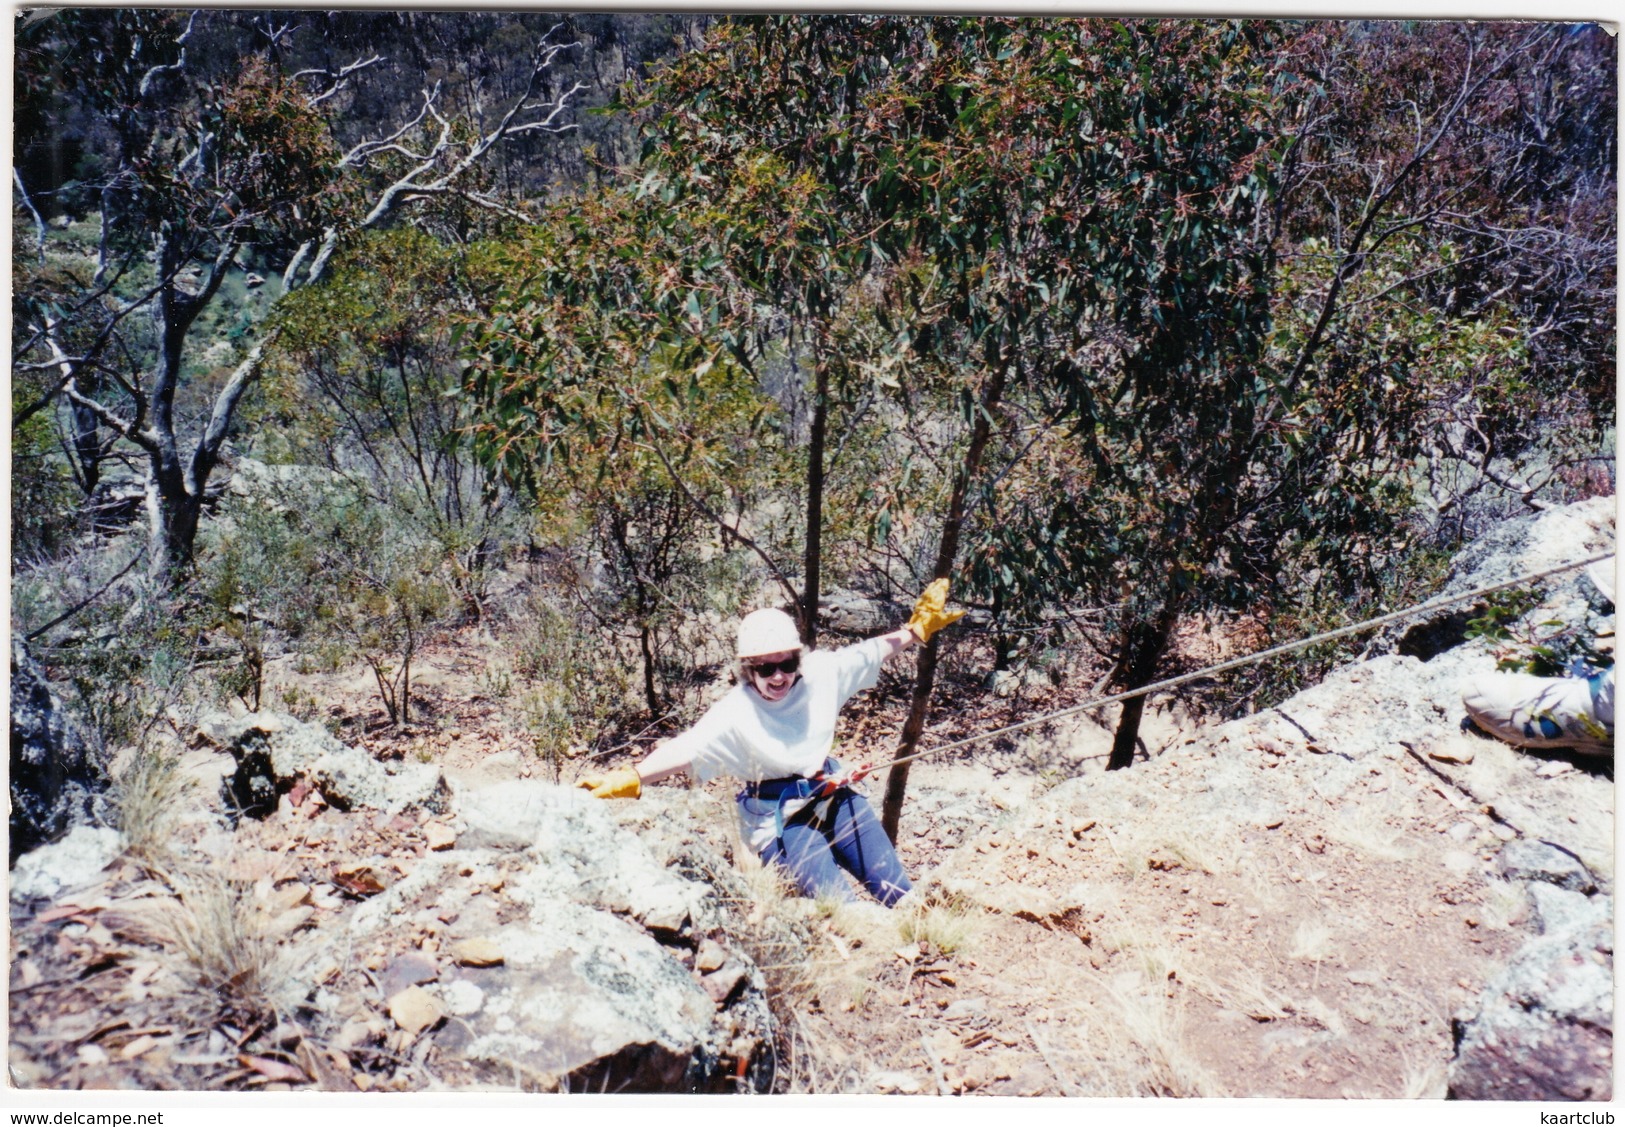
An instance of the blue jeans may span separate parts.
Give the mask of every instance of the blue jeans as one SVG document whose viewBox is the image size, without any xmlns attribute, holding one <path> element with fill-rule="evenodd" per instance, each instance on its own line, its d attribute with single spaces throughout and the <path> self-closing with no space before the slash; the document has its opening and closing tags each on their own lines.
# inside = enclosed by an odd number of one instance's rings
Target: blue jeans
<svg viewBox="0 0 1625 1127">
<path fill-rule="evenodd" d="M 762 861 L 780 864 L 790 873 L 804 895 L 831 897 L 845 902 L 856 899 L 842 870 L 855 875 L 875 898 L 889 908 L 912 887 L 893 846 L 864 796 L 844 787 L 830 799 L 827 816 L 819 817 L 826 803 L 817 799 L 785 822 L 782 836 L 761 853 Z"/>
</svg>

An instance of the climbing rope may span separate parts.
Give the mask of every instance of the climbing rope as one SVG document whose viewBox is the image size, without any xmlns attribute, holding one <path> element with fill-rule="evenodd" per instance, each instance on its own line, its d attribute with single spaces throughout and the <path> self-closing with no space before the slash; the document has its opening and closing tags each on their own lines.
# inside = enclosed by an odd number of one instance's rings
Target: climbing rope
<svg viewBox="0 0 1625 1127">
<path fill-rule="evenodd" d="M 1144 695 L 1165 690 L 1324 642 L 1358 634 L 1459 603 L 1474 600 L 1498 591 L 1531 583 L 1610 558 L 1615 553 L 1609 552 L 1583 560 L 1531 573 L 1506 581 L 1481 587 L 1456 595 L 1433 599 L 1408 609 L 1392 612 L 1361 622 L 1267 649 L 1123 692 L 1095 699 L 1032 719 L 916 752 L 866 768 L 866 774 L 926 756 L 937 754 L 1051 722 L 1061 718 Z"/>
</svg>

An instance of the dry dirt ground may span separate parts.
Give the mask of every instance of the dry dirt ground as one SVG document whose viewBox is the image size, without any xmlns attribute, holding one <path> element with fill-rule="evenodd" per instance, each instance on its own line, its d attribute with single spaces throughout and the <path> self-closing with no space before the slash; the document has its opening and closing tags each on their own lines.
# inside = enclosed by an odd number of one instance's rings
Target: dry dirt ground
<svg viewBox="0 0 1625 1127">
<path fill-rule="evenodd" d="M 785 987 L 798 1015 L 779 1075 L 797 1090 L 942 1094 L 1350 1097 L 1442 1097 L 1452 1048 L 1451 1021 L 1526 936 L 1524 899 L 1494 875 L 1494 851 L 1511 833 L 1433 762 L 1399 747 L 1360 765 L 1355 782 L 1327 789 L 1318 759 L 1337 750 L 1290 744 L 1256 724 L 1201 731 L 1175 713 L 1153 711 L 1145 732 L 1151 756 L 1128 772 L 1103 772 L 1108 732 L 1091 721 L 915 763 L 899 848 L 920 890 L 899 913 L 783 901 L 774 910 L 801 914 L 816 940 Z M 11 1066 L 14 1084 L 47 1088 L 456 1088 L 505 1084 L 400 1028 L 382 1008 L 391 975 L 459 938 L 457 913 L 440 926 L 401 923 L 352 951 L 336 939 L 289 973 L 322 985 L 332 1003 L 329 1027 L 265 1026 L 204 998 L 162 951 L 159 883 L 135 861 L 123 861 L 99 884 L 11 922 Z M 179 833 L 190 851 L 250 888 L 269 935 L 319 934 L 367 893 L 366 881 L 399 879 L 428 850 L 431 828 L 421 817 L 380 818 L 285 801 L 281 813 L 228 834 L 198 823 Z M 373 754 L 438 761 L 455 780 L 546 776 L 505 700 L 486 691 L 493 642 L 473 628 L 433 646 L 419 665 L 426 719 L 407 735 L 385 731 L 367 678 L 273 671 L 277 691 L 296 682 L 331 715 L 359 719 Z M 668 804 L 729 856 L 734 849 L 726 783 L 699 793 L 661 786 L 644 801 Z M 890 748 L 900 715 L 899 692 L 853 703 L 843 739 L 847 749 Z M 1502 774 L 1559 791 L 1582 774 L 1463 735 Z M 1042 696 L 997 702 L 985 716 L 947 715 L 935 727 L 938 740 L 1061 707 L 1067 700 Z M 483 918 L 502 919 L 501 876 L 471 892 Z M 394 870 L 370 875 L 344 869 L 356 857 L 386 857 Z"/>
</svg>

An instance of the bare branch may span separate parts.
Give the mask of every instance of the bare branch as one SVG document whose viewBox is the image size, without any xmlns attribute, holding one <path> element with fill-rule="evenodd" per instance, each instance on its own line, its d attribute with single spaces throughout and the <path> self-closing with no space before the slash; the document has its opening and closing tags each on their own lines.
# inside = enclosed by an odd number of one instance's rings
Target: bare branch
<svg viewBox="0 0 1625 1127">
<path fill-rule="evenodd" d="M 352 63 L 335 72 L 323 69 L 309 69 L 297 72 L 292 76 L 293 80 L 315 76 L 329 79 L 330 83 L 327 88 L 309 97 L 309 105 L 315 106 L 339 93 L 348 86 L 351 76 L 383 61 L 384 57 L 380 55 L 375 55 L 370 58 Z"/>
<path fill-rule="evenodd" d="M 260 374 L 266 350 L 277 338 L 277 330 L 273 329 L 253 347 L 249 354 L 234 372 L 216 399 L 208 425 L 194 452 L 187 486 L 193 497 L 200 496 L 210 473 L 218 462 L 220 448 L 228 432 L 230 421 L 240 399 Z"/>
<path fill-rule="evenodd" d="M 1368 199 L 1361 219 L 1343 251 L 1341 261 L 1324 298 L 1317 319 L 1302 348 L 1286 381 L 1286 387 L 1295 387 L 1301 380 L 1313 356 L 1317 351 L 1336 308 L 1342 289 L 1363 266 L 1372 248 L 1366 245 L 1366 240 L 1377 220 L 1388 204 L 1417 169 L 1421 167 L 1453 126 L 1469 102 L 1510 59 L 1504 59 L 1475 80 L 1473 73 L 1474 52 L 1469 42 L 1469 54 L 1461 86 L 1453 100 L 1439 116 L 1433 134 L 1408 160 L 1380 192 L 1376 191 L 1379 181 L 1373 180 L 1373 195 Z"/>
<path fill-rule="evenodd" d="M 74 380 L 70 378 L 64 386 L 63 392 L 70 401 L 89 410 L 103 423 L 128 440 L 151 452 L 155 452 L 158 446 L 150 437 L 100 403 L 81 394 L 76 387 Z"/>
<path fill-rule="evenodd" d="M 425 93 L 425 104 L 415 117 L 405 123 L 394 133 L 382 139 L 359 142 L 343 155 L 338 162 L 338 168 L 360 168 L 375 153 L 383 151 L 402 151 L 397 144 L 399 140 L 417 128 L 429 114 L 432 103 L 438 96 L 441 86 L 437 83 L 433 90 Z"/>
<path fill-rule="evenodd" d="M 794 587 L 766 551 L 751 538 L 729 523 L 691 491 L 671 463 L 663 449 L 652 441 L 636 444 L 655 453 L 665 469 L 670 479 L 697 509 L 718 526 L 726 536 L 730 536 L 749 549 L 761 559 L 785 593 L 790 603 L 799 605 L 800 599 Z"/>
<path fill-rule="evenodd" d="M 152 85 L 160 76 L 182 70 L 186 64 L 185 44 L 191 35 L 199 12 L 194 10 L 189 16 L 186 28 L 174 42 L 182 48 L 176 63 L 159 65 L 148 70 L 141 80 L 139 87 L 139 95 L 145 99 Z"/>
<path fill-rule="evenodd" d="M 37 233 L 37 259 L 43 264 L 46 256 L 45 249 L 47 230 L 45 222 L 34 204 L 25 187 L 19 171 L 14 165 L 13 176 L 19 199 L 33 217 Z"/>
</svg>

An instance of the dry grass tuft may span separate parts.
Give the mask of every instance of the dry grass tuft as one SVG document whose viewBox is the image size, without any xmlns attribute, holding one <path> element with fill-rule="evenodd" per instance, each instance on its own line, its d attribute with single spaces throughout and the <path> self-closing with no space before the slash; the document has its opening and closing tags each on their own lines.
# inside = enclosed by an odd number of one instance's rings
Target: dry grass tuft
<svg viewBox="0 0 1625 1127">
<path fill-rule="evenodd" d="M 1442 1100 L 1448 1097 L 1448 1071 L 1442 1064 L 1436 1061 L 1416 1061 L 1407 1052 L 1403 1091 L 1400 1098 L 1414 1100 L 1431 1099 Z"/>
<path fill-rule="evenodd" d="M 1311 998 L 1302 1005 L 1302 1012 L 1305 1017 L 1336 1037 L 1347 1036 L 1348 1027 L 1341 1013 L 1317 996 Z"/>
<path fill-rule="evenodd" d="M 1512 928 L 1528 915 L 1529 905 L 1528 895 L 1521 884 L 1494 878 L 1486 878 L 1483 905 L 1484 923 L 1493 930 L 1506 930 Z"/>
<path fill-rule="evenodd" d="M 248 890 L 202 867 L 153 868 L 154 873 L 170 886 L 174 896 L 153 900 L 120 915 L 118 924 L 125 932 L 158 945 L 175 978 L 218 1011 L 263 1015 L 283 1012 L 289 1007 L 281 996 L 294 979 L 292 954 L 267 927 L 268 918 Z"/>
<path fill-rule="evenodd" d="M 1329 821 L 1328 836 L 1340 842 L 1364 857 L 1392 861 L 1407 860 L 1413 853 L 1405 843 L 1404 817 L 1391 801 L 1384 805 L 1358 804 L 1345 810 Z"/>
<path fill-rule="evenodd" d="M 959 896 L 936 891 L 925 891 L 917 895 L 905 898 L 895 910 L 899 935 L 906 942 L 914 942 L 945 955 L 967 950 L 972 947 L 984 928 L 983 912 Z"/>
<path fill-rule="evenodd" d="M 1118 979 L 1090 975 L 1098 1003 L 1067 1014 L 1067 1038 L 1077 1048 L 1065 1053 L 1033 1030 L 1035 1040 L 1053 1072 L 1065 1083 L 1069 1095 L 1092 1097 L 1217 1097 L 1228 1093 L 1197 1061 L 1188 1048 L 1178 999 L 1169 997 L 1158 983 L 1141 990 Z"/>
<path fill-rule="evenodd" d="M 1291 957 L 1317 963 L 1324 961 L 1332 952 L 1333 931 L 1321 922 L 1310 920 L 1303 920 L 1297 925 L 1294 935 Z"/>
<path fill-rule="evenodd" d="M 794 891 L 779 867 L 764 864 L 747 850 L 735 849 L 736 865 L 711 850 L 692 847 L 685 861 L 715 889 L 723 908 L 722 925 L 728 945 L 745 952 L 763 973 L 768 1004 L 776 1024 L 772 1091 L 779 1093 L 828 1093 L 860 1090 L 861 1063 L 823 1030 L 813 1014 L 822 997 L 856 989 L 844 967 L 843 946 L 831 941 L 830 931 L 842 912 L 836 905 L 807 900 Z"/>
<path fill-rule="evenodd" d="M 118 826 L 130 855 L 151 865 L 163 865 L 171 856 L 174 831 L 181 811 L 188 807 L 188 792 L 197 784 L 181 771 L 176 757 L 157 749 L 136 749 L 112 783 Z"/>
<path fill-rule="evenodd" d="M 1295 1008 L 1281 992 L 1273 987 L 1252 967 L 1240 967 L 1226 974 L 1194 974 L 1188 983 L 1191 988 L 1222 1007 L 1242 1013 L 1256 1021 L 1272 1021 L 1285 1019 L 1295 1013 Z"/>
</svg>

